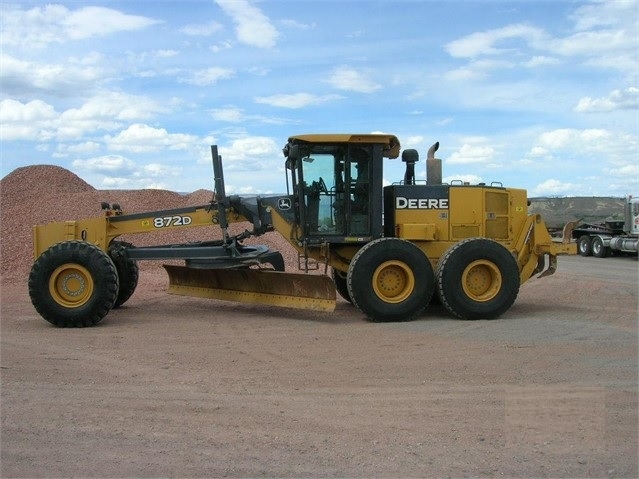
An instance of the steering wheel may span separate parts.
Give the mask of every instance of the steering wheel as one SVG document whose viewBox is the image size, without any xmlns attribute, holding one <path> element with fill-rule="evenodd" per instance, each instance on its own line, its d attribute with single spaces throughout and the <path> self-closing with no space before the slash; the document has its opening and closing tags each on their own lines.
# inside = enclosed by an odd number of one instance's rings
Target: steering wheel
<svg viewBox="0 0 639 479">
<path fill-rule="evenodd" d="M 319 183 L 320 191 L 325 192 L 323 193 L 327 194 L 329 193 L 326 185 L 325 182 L 322 177 L 319 177 Z"/>
</svg>

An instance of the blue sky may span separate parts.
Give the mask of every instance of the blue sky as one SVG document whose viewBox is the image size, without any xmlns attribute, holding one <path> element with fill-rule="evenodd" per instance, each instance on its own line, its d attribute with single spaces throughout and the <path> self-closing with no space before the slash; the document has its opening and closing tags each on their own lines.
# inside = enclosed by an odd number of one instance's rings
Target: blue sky
<svg viewBox="0 0 639 479">
<path fill-rule="evenodd" d="M 67 168 L 98 189 L 160 188 L 184 192 L 213 188 L 210 145 L 217 144 L 223 156 L 228 193 L 278 193 L 286 190 L 281 149 L 290 135 L 306 133 L 391 133 L 397 135 L 403 148 L 417 148 L 424 161 L 429 145 L 439 140 L 444 181 L 494 182 L 527 189 L 530 196 L 620 196 L 639 193 L 639 40 L 637 0 L 576 1 L 369 1 L 243 0 L 16 2 L 1 1 L 0 109 L 1 177 L 26 164 L 54 164 Z M 387 183 L 403 179 L 402 160 L 386 160 L 384 178 Z M 425 178 L 425 161 L 416 164 L 417 178 Z"/>
</svg>

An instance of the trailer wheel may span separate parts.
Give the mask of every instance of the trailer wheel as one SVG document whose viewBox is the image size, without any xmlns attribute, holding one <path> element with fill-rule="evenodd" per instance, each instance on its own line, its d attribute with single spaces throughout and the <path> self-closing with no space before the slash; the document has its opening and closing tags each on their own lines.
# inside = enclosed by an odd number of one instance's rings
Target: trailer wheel
<svg viewBox="0 0 639 479">
<path fill-rule="evenodd" d="M 119 290 L 117 298 L 113 308 L 118 308 L 124 304 L 133 294 L 137 286 L 139 277 L 139 270 L 137 262 L 127 257 L 125 253 L 127 248 L 133 246 L 132 244 L 119 241 L 112 241 L 109 247 L 109 255 L 115 265 L 118 274 L 119 284 Z"/>
<path fill-rule="evenodd" d="M 412 243 L 396 238 L 380 238 L 369 243 L 360 249 L 352 259 L 347 276 L 348 291 L 353 303 L 373 322 L 392 321 L 410 321 L 421 313 L 429 303 L 434 291 L 434 276 L 432 267 L 424 252 Z"/>
<path fill-rule="evenodd" d="M 59 327 L 82 327 L 96 325 L 111 310 L 117 299 L 119 286 L 117 270 L 111 258 L 97 246 L 81 241 L 66 241 L 54 245 L 42 253 L 32 267 L 28 281 L 29 293 L 32 303 L 40 315 L 49 322 Z"/>
<path fill-rule="evenodd" d="M 347 274 L 338 270 L 332 269 L 332 278 L 335 284 L 336 291 L 340 294 L 341 297 L 350 303 L 352 303 L 352 300 L 350 296 L 348 291 L 347 280 Z"/>
<path fill-rule="evenodd" d="M 438 265 L 436 275 L 438 294 L 447 310 L 453 315 L 463 319 L 492 319 L 498 317 L 510 308 L 518 295 L 520 283 L 518 266 L 512 254 L 502 245 L 492 240 L 481 238 L 470 238 L 453 245 L 443 256 Z"/>
<path fill-rule="evenodd" d="M 578 251 L 581 256 L 586 257 L 592 255 L 591 242 L 591 238 L 587 235 L 581 235 L 578 240 Z"/>
<path fill-rule="evenodd" d="M 603 239 L 598 236 L 592 237 L 591 247 L 592 255 L 598 258 L 602 258 L 607 257 L 609 253 L 609 249 L 604 246 Z"/>
</svg>

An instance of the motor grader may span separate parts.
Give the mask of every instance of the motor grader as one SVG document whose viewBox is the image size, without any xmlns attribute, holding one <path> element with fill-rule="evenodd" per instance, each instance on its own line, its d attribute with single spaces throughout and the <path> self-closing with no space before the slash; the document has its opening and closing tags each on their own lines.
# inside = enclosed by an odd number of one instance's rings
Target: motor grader
<svg viewBox="0 0 639 479">
<path fill-rule="evenodd" d="M 400 157 L 400 141 L 389 134 L 309 134 L 290 137 L 284 148 L 287 193 L 276 195 L 252 196 L 226 195 L 222 163 L 216 146 L 211 147 L 214 178 L 214 196 L 209 205 L 125 214 L 119 205 L 104 204 L 104 216 L 34 226 L 34 263 L 27 283 L 33 306 L 45 320 L 60 327 L 93 326 L 131 297 L 138 283 L 138 260 L 180 260 L 164 266 L 169 274 L 168 293 L 332 312 L 337 292 L 372 321 L 407 321 L 416 318 L 437 298 L 453 316 L 466 319 L 492 319 L 504 314 L 515 301 L 521 285 L 538 273 L 540 277 L 555 273 L 558 254 L 577 254 L 567 231 L 563 243 L 553 242 L 540 215 L 527 215 L 527 192 L 497 183 L 472 185 L 459 181 L 442 184 L 440 159 L 435 158 L 438 142 L 427 151 L 427 181 L 415 180 L 415 166 L 420 157 L 415 149 L 403 150 L 401 157 L 406 164 L 404 179 L 384 187 L 383 162 Z M 215 233 L 201 242 L 138 247 L 121 240 L 121 236 L 202 226 L 213 228 Z M 286 272 L 282 254 L 266 246 L 244 245 L 245 238 L 276 230 L 297 251 L 299 272 Z M 247 222 L 251 225 L 241 234 L 229 235 L 229 223 Z"/>
</svg>

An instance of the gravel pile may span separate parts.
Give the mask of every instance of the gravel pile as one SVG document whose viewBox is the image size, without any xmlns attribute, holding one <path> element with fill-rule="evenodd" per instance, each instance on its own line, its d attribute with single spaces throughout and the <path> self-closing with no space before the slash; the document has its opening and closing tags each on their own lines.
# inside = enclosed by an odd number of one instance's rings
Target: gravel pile
<svg viewBox="0 0 639 479">
<path fill-rule="evenodd" d="M 145 212 L 208 204 L 214 195 L 211 190 L 199 190 L 186 195 L 164 190 L 97 190 L 74 174 L 64 168 L 48 165 L 38 165 L 19 168 L 0 180 L 0 223 L 1 227 L 0 246 L 1 272 L 2 282 L 26 282 L 33 262 L 32 231 L 33 225 L 52 222 L 84 219 L 103 215 L 100 202 L 119 203 L 125 213 Z M 221 238 L 221 230 L 214 226 L 190 228 L 178 231 L 122 236 L 121 239 L 139 246 L 188 242 Z M 278 233 L 269 233 L 259 237 L 246 239 L 243 244 L 265 244 L 283 254 L 288 271 L 297 271 L 297 253 Z M 252 227 L 249 223 L 236 223 L 229 227 L 230 234 L 236 234 Z M 161 268 L 161 261 L 144 261 L 139 264 L 141 270 Z"/>
</svg>

